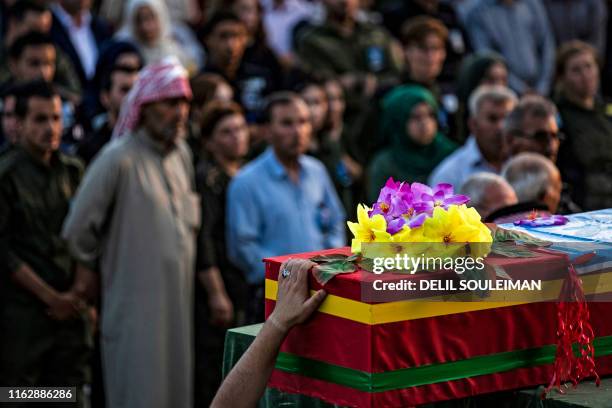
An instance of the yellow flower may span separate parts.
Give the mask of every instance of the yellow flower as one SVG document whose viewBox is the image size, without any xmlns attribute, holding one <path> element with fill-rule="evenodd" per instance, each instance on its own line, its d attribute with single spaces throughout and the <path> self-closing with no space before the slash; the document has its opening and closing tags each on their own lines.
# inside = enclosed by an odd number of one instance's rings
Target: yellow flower
<svg viewBox="0 0 612 408">
<path fill-rule="evenodd" d="M 404 254 L 411 256 L 417 257 L 424 253 L 427 253 L 431 247 L 431 245 L 427 239 L 423 235 L 423 228 L 419 227 L 411 229 L 405 225 L 401 230 L 392 236 L 392 241 L 396 244 L 394 248 L 395 253 Z"/>
<path fill-rule="evenodd" d="M 401 230 L 392 236 L 393 242 L 402 243 L 423 242 L 422 228 L 417 228 L 411 229 L 405 225 Z"/>
<path fill-rule="evenodd" d="M 423 227 L 423 236 L 430 242 L 456 243 L 475 242 L 489 243 L 493 241 L 490 230 L 485 224 L 481 222 L 480 216 L 475 209 L 466 207 L 465 205 L 458 206 L 452 205 L 446 210 L 440 207 L 434 208 L 433 216 L 425 220 Z"/>
<path fill-rule="evenodd" d="M 357 212 L 358 223 L 349 222 L 347 223 L 349 228 L 353 234 L 354 238 L 352 242 L 351 248 L 354 253 L 361 251 L 361 242 L 391 242 L 391 235 L 386 231 L 387 225 L 386 221 L 382 215 L 378 214 L 371 217 L 367 216 L 370 209 L 360 204 L 358 207 Z"/>
<path fill-rule="evenodd" d="M 441 247 L 435 246 L 435 253 L 440 256 L 458 256 L 485 257 L 490 251 L 492 239 L 491 233 L 489 229 L 485 224 L 481 222 L 480 216 L 476 210 L 465 206 L 452 205 L 446 211 L 442 208 L 438 207 L 434 209 L 433 216 L 427 219 L 423 225 L 423 237 L 428 242 L 445 243 Z M 469 248 L 463 244 L 470 243 Z"/>
</svg>

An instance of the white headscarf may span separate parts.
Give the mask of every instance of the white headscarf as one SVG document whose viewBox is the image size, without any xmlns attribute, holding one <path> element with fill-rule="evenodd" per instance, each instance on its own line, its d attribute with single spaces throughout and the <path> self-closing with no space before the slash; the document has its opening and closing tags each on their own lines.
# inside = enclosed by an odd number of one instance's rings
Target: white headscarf
<svg viewBox="0 0 612 408">
<path fill-rule="evenodd" d="M 125 8 L 122 28 L 117 33 L 118 38 L 131 41 L 138 46 L 144 58 L 146 64 L 157 62 L 168 56 L 175 56 L 185 67 L 191 63 L 182 50 L 180 45 L 175 42 L 172 36 L 169 12 L 164 0 L 128 0 L 125 4 Z M 151 8 L 158 18 L 160 26 L 160 34 L 158 39 L 155 44 L 151 45 L 142 43 L 137 36 L 136 25 L 136 15 L 139 9 L 144 6 Z"/>
</svg>

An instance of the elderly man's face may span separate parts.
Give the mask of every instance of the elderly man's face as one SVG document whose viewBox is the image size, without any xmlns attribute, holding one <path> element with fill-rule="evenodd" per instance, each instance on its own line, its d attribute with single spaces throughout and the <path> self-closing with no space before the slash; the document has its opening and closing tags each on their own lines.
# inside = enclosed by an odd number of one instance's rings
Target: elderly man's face
<svg viewBox="0 0 612 408">
<path fill-rule="evenodd" d="M 174 145 L 179 137 L 185 136 L 189 111 L 189 104 L 186 98 L 172 98 L 151 103 L 144 106 L 142 112 L 142 125 L 153 139 L 158 141 L 170 147 Z"/>
<path fill-rule="evenodd" d="M 559 136 L 559 130 L 554 116 L 550 116 L 545 118 L 528 115 L 523 119 L 522 130 L 512 132 L 506 135 L 506 139 L 508 146 L 508 152 L 513 156 L 523 152 L 529 152 L 538 153 L 548 158 L 555 164 L 560 143 Z"/>
<path fill-rule="evenodd" d="M 504 121 L 511 111 L 513 107 L 512 102 L 508 101 L 495 103 L 493 100 L 484 100 L 480 105 L 477 114 L 469 119 L 469 124 L 470 130 L 475 137 L 479 148 L 486 160 L 491 163 L 497 163 L 503 160 L 502 149 L 503 151 L 503 129 Z"/>
</svg>

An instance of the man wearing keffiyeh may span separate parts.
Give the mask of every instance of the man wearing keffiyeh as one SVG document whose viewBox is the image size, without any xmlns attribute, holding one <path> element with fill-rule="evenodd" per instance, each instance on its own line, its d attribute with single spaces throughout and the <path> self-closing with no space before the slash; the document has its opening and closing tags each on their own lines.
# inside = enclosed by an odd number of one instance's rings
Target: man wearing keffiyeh
<svg viewBox="0 0 612 408">
<path fill-rule="evenodd" d="M 102 150 L 90 166 L 72 204 L 62 232 L 71 251 L 84 268 L 99 273 L 102 298 L 101 325 L 101 344 L 107 407 L 192 407 L 192 300 L 196 234 L 199 223 L 199 202 L 194 190 L 191 158 L 183 136 L 187 125 L 188 105 L 191 93 L 185 70 L 176 62 L 166 60 L 145 68 L 124 102 L 114 134 L 115 140 Z"/>
</svg>

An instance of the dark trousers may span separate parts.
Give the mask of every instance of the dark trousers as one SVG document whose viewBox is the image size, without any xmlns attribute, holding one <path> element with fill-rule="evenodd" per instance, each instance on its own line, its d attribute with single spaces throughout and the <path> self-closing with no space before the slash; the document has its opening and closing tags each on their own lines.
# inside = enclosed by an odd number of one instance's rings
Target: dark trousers
<svg viewBox="0 0 612 408">
<path fill-rule="evenodd" d="M 61 322 L 48 317 L 42 305 L 34 304 L 5 304 L 0 311 L 0 386 L 40 387 L 45 386 L 77 387 L 77 403 L 66 403 L 70 407 L 79 407 L 83 405 L 82 386 L 90 381 L 89 363 L 92 347 L 91 331 L 89 323 L 85 316 Z"/>
<path fill-rule="evenodd" d="M 227 328 L 214 326 L 209 323 L 210 315 L 206 295 L 201 288 L 196 288 L 195 315 L 195 381 L 194 394 L 195 408 L 208 408 L 212 401 L 222 381 L 222 371 L 224 352 L 224 345 Z M 234 320 L 232 326 L 237 327 L 246 325 L 245 312 L 245 299 L 239 299 L 233 298 L 232 302 L 234 306 Z"/>
</svg>

